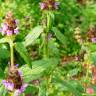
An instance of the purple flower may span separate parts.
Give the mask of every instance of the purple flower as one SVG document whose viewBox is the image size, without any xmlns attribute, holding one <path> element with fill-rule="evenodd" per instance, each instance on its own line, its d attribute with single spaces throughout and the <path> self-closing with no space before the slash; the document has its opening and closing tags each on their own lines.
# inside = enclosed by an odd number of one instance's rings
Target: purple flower
<svg viewBox="0 0 96 96">
<path fill-rule="evenodd" d="M 14 33 L 17 34 L 19 33 L 19 29 L 17 27 L 15 30 L 14 28 Z"/>
<path fill-rule="evenodd" d="M 10 82 L 6 81 L 8 80 L 3 80 L 2 82 L 5 87 L 8 91 L 14 91 L 14 96 L 18 96 L 22 93 L 24 92 L 28 85 L 29 84 L 23 84 L 20 89 L 15 89 L 15 92 L 14 89 L 14 84 Z"/>
<path fill-rule="evenodd" d="M 5 22 L 2 24 L 2 28 L 0 29 L 0 31 L 2 33 L 2 35 L 7 35 L 7 36 L 10 36 L 14 34 L 18 34 L 19 33 L 19 31 L 17 27 L 19 21 L 17 19 L 14 19 L 13 13 L 11 11 L 8 12 L 7 15 L 5 16 Z M 10 20 L 10 23 L 9 23 Z M 7 19 L 8 19 L 8 20 Z M 11 25 L 10 25 L 11 24 Z"/>
<path fill-rule="evenodd" d="M 45 9 L 46 7 L 46 3 L 42 2 L 43 3 L 39 3 L 40 5 L 41 10 Z"/>
<path fill-rule="evenodd" d="M 20 89 L 15 90 L 14 95 L 15 96 L 20 96 L 20 94 L 22 94 L 25 90 L 27 88 L 28 84 L 23 84 Z"/>
<path fill-rule="evenodd" d="M 76 61 L 80 61 L 80 56 L 76 56 L 75 59 Z"/>
<path fill-rule="evenodd" d="M 18 68 L 19 64 L 14 65 Z"/>
<path fill-rule="evenodd" d="M 19 24 L 19 20 L 16 19 L 15 22 L 17 26 Z"/>
<path fill-rule="evenodd" d="M 6 34 L 8 35 L 6 36 L 10 36 L 14 33 L 10 30 L 7 30 Z"/>
<path fill-rule="evenodd" d="M 5 23 L 2 24 L 3 30 L 4 31 L 6 31 L 8 29 L 8 25 Z"/>
<path fill-rule="evenodd" d="M 2 28 L 0 28 L 0 32 L 2 32 Z"/>
<path fill-rule="evenodd" d="M 2 81 L 2 82 L 6 89 L 10 90 L 8 91 L 13 91 L 14 87 L 14 84 L 5 80 Z"/>
<path fill-rule="evenodd" d="M 96 37 L 95 37 L 90 40 L 94 43 L 96 43 Z"/>
<path fill-rule="evenodd" d="M 18 71 L 20 76 L 22 77 L 23 75 L 22 71 L 18 70 L 20 71 Z"/>
<path fill-rule="evenodd" d="M 58 9 L 58 7 L 60 4 L 60 2 L 55 2 L 54 4 L 54 8 L 57 9 Z"/>
<path fill-rule="evenodd" d="M 2 28 L 0 28 L 0 30 L 3 36 L 5 34 L 8 28 L 8 25 L 5 23 L 2 24 Z"/>
</svg>

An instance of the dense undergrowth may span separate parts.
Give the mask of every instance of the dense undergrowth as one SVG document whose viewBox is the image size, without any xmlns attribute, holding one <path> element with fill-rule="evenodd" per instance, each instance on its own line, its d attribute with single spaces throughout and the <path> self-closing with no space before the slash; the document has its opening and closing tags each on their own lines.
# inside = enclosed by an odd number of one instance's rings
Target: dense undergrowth
<svg viewBox="0 0 96 96">
<path fill-rule="evenodd" d="M 38 0 L 0 0 L 0 96 L 96 96 L 96 40 L 96 1 L 94 0 Z"/>
</svg>

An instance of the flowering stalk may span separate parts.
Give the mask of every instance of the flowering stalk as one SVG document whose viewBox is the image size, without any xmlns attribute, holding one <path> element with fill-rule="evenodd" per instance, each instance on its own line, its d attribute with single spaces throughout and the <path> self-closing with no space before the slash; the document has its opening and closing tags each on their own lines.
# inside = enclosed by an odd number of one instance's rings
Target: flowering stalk
<svg viewBox="0 0 96 96">
<path fill-rule="evenodd" d="M 25 84 L 23 83 L 22 74 L 18 68 L 14 63 L 14 36 L 19 33 L 17 26 L 17 20 L 15 20 L 13 15 L 11 11 L 9 11 L 6 16 L 5 19 L 5 21 L 0 31 L 1 31 L 2 35 L 5 35 L 8 41 L 8 43 L 10 47 L 10 60 L 11 64 L 10 65 L 12 66 L 9 67 L 7 79 L 2 81 L 2 82 L 5 87 L 10 93 L 11 96 L 20 96 L 20 94 L 24 92 L 24 91 L 28 85 L 29 84 Z"/>
<path fill-rule="evenodd" d="M 10 56 L 11 60 L 11 66 L 14 66 L 14 49 L 13 48 L 14 44 L 12 40 L 10 40 L 9 45 L 10 45 L 10 49 L 11 57 Z"/>
<path fill-rule="evenodd" d="M 49 57 L 48 50 L 48 35 L 50 28 L 51 30 L 52 22 L 52 16 L 54 16 L 54 15 L 51 11 L 58 9 L 59 4 L 60 3 L 55 1 L 55 0 L 44 0 L 40 3 L 40 7 L 43 12 L 43 14 L 45 21 L 43 24 L 44 29 L 45 29 L 43 34 L 42 32 L 42 39 L 44 43 L 43 44 L 43 56 L 44 58 Z"/>
</svg>

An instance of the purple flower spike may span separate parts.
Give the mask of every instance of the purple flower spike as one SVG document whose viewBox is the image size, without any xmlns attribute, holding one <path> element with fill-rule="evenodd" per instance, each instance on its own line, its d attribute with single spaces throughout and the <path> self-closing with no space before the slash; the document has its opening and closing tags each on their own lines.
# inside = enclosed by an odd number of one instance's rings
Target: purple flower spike
<svg viewBox="0 0 96 96">
<path fill-rule="evenodd" d="M 14 84 L 5 80 L 2 81 L 2 82 L 6 89 L 10 91 L 13 91 L 14 88 Z"/>
<path fill-rule="evenodd" d="M 19 33 L 19 29 L 17 27 L 15 30 L 14 28 L 14 33 L 17 34 Z"/>
<path fill-rule="evenodd" d="M 10 30 L 7 31 L 7 36 L 11 36 L 13 32 Z"/>
<path fill-rule="evenodd" d="M 96 43 L 96 37 L 95 37 L 91 39 L 93 43 Z"/>
<path fill-rule="evenodd" d="M 17 26 L 19 22 L 17 19 L 14 19 L 14 16 L 12 12 L 10 11 L 6 14 L 4 22 L 1 27 L 0 31 L 2 35 L 5 35 L 10 36 L 15 34 L 15 35 L 19 33 Z M 10 21 L 10 22 L 9 23 L 9 21 Z M 11 24 L 11 25 L 10 26 L 10 24 Z"/>
</svg>

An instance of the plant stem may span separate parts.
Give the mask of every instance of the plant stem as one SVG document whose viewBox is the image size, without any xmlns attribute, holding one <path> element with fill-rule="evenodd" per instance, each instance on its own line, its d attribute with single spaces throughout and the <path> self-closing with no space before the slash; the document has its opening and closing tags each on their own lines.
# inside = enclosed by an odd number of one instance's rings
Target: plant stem
<svg viewBox="0 0 96 96">
<path fill-rule="evenodd" d="M 14 52 L 13 47 L 14 45 L 12 40 L 10 40 L 10 56 L 11 54 L 10 58 L 11 62 L 11 66 L 14 66 Z"/>
<path fill-rule="evenodd" d="M 43 33 L 42 36 L 44 44 L 43 47 L 43 57 L 46 58 L 48 57 L 48 43 L 47 36 L 48 38 L 47 33 Z"/>
</svg>

